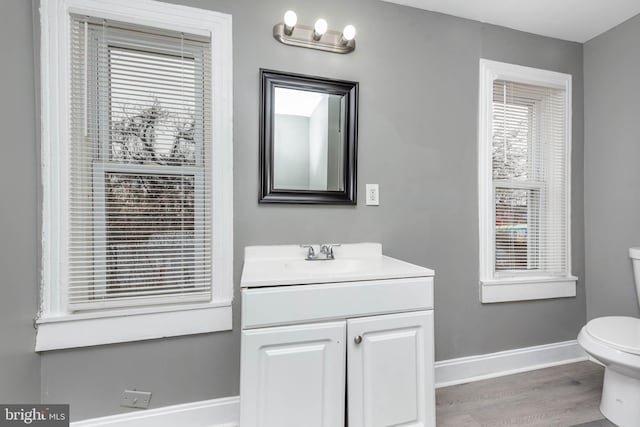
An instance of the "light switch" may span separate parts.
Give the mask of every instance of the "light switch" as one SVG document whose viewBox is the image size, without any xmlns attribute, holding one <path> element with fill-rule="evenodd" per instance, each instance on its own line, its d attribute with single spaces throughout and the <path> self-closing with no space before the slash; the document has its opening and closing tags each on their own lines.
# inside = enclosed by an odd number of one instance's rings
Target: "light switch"
<svg viewBox="0 0 640 427">
<path fill-rule="evenodd" d="M 366 184 L 366 205 L 377 206 L 379 205 L 379 185 L 377 184 Z"/>
</svg>

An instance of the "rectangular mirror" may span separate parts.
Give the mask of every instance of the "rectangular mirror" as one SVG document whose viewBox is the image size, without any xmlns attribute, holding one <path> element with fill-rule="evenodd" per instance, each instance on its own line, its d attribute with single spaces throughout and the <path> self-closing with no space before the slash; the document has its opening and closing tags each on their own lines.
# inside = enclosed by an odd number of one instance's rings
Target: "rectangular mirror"
<svg viewBox="0 0 640 427">
<path fill-rule="evenodd" d="M 357 141 L 357 106 L 358 86 L 356 82 L 341 81 L 266 70 L 261 70 L 260 158 L 261 176 L 260 203 L 311 203 L 356 204 L 355 188 Z"/>
</svg>

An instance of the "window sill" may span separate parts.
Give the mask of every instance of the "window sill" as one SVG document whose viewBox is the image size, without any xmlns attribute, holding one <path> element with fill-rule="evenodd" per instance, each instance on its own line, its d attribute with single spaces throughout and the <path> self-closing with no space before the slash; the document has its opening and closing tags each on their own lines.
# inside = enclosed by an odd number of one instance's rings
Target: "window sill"
<svg viewBox="0 0 640 427">
<path fill-rule="evenodd" d="M 521 301 L 545 299 L 575 297 L 577 277 L 569 275 L 565 277 L 538 277 L 516 278 L 485 280 L 480 281 L 480 301 L 483 303 L 494 303 L 514 301 Z"/>
<path fill-rule="evenodd" d="M 155 307 L 87 313 L 47 316 L 37 320 L 36 352 L 127 342 L 229 330 L 232 330 L 232 315 L 231 300 L 202 304 Z"/>
</svg>

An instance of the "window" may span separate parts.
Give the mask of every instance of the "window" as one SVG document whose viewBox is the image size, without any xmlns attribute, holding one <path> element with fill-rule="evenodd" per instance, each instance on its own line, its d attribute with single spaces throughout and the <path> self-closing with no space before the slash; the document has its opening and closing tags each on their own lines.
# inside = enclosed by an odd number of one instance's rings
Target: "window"
<svg viewBox="0 0 640 427">
<path fill-rule="evenodd" d="M 211 211 L 210 206 L 211 122 L 207 107 L 211 102 L 210 87 L 204 83 L 210 75 L 209 42 L 189 39 L 183 34 L 153 33 L 121 28 L 115 23 L 93 23 L 83 17 L 72 17 L 71 70 L 70 220 L 68 302 L 71 309 L 76 311 L 100 308 L 209 300 L 211 296 Z"/>
<path fill-rule="evenodd" d="M 480 86 L 479 183 L 480 209 L 480 276 L 482 302 L 495 302 L 575 296 L 575 277 L 571 276 L 569 203 L 570 199 L 570 154 L 571 76 L 548 71 L 482 60 L 480 66 L 481 81 Z"/>
<path fill-rule="evenodd" d="M 231 329 L 232 271 L 232 202 L 231 77 L 230 16 L 218 13 L 151 1 L 142 10 L 124 0 L 111 1 L 107 6 L 96 0 L 56 0 L 42 5 L 43 153 L 43 282 L 36 351 Z M 136 328 L 126 328 L 127 322 L 136 322 Z"/>
</svg>

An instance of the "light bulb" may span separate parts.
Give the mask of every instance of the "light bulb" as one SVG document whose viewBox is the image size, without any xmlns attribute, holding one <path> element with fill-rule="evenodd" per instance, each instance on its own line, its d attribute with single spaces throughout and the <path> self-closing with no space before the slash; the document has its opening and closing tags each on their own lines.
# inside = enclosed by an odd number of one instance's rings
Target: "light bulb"
<svg viewBox="0 0 640 427">
<path fill-rule="evenodd" d="M 354 26 L 352 25 L 348 25 L 344 27 L 342 35 L 345 41 L 348 41 L 353 40 L 356 34 L 356 30 Z"/>
<path fill-rule="evenodd" d="M 291 10 L 288 10 L 284 15 L 284 22 L 287 27 L 294 27 L 297 23 L 297 16 L 295 12 Z"/>
<path fill-rule="evenodd" d="M 324 35 L 327 31 L 328 25 L 326 20 L 322 18 L 320 18 L 315 22 L 314 29 L 315 33 L 320 36 Z"/>
</svg>

